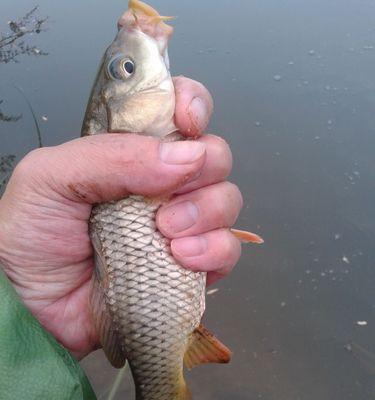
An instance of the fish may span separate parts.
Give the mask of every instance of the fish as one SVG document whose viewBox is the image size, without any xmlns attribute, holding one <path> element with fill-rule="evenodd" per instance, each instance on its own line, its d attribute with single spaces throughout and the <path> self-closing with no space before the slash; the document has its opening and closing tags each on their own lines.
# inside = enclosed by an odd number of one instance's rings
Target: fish
<svg viewBox="0 0 375 400">
<path fill-rule="evenodd" d="M 89 232 L 94 254 L 94 268 L 90 304 L 92 318 L 102 346 L 107 357 L 114 367 L 120 368 L 128 361 L 134 381 L 137 400 L 186 400 L 192 398 L 183 375 L 183 364 L 189 369 L 203 363 L 228 363 L 231 356 L 230 350 L 224 345 L 201 324 L 205 303 L 206 273 L 189 271 L 181 267 L 172 256 L 169 240 L 157 230 L 155 219 L 158 209 L 167 199 L 146 198 L 138 195 L 131 195 L 121 200 L 99 204 L 93 207 L 89 223 Z M 183 140 L 174 123 L 175 101 L 174 85 L 169 70 L 168 43 L 173 31 L 172 27 L 166 23 L 170 18 L 161 15 L 149 5 L 138 0 L 130 0 L 127 10 L 119 20 L 117 35 L 103 56 L 90 96 L 82 128 L 82 136 L 93 135 L 104 132 L 113 133 L 134 133 L 151 136 L 164 140 Z M 233 230 L 233 234 L 243 241 L 260 243 L 263 239 L 247 232 Z"/>
</svg>

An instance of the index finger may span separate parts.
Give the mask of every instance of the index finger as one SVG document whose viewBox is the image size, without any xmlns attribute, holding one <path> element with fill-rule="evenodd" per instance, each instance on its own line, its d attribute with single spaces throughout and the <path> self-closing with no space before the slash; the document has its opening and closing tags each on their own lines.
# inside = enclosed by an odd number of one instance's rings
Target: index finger
<svg viewBox="0 0 375 400">
<path fill-rule="evenodd" d="M 192 138 L 200 136 L 206 128 L 209 122 L 213 109 L 213 100 L 208 90 L 200 83 L 191 79 L 181 76 L 173 78 L 176 96 L 175 122 L 178 129 L 183 136 Z"/>
</svg>

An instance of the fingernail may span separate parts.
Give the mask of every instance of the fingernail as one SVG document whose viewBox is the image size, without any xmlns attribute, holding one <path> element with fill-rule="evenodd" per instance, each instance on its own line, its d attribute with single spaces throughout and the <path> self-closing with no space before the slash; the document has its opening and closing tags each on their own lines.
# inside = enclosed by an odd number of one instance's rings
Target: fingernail
<svg viewBox="0 0 375 400">
<path fill-rule="evenodd" d="M 194 257 L 199 256 L 205 253 L 207 249 L 207 243 L 206 239 L 202 236 L 193 236 L 195 237 L 190 237 L 178 239 L 173 240 L 171 244 L 173 253 L 178 256 L 183 257 Z"/>
<path fill-rule="evenodd" d="M 163 226 L 165 226 L 168 233 L 173 234 L 179 233 L 184 231 L 190 228 L 197 222 L 199 213 L 197 206 L 193 202 L 187 201 L 173 205 L 165 207 L 160 210 L 159 220 Z"/>
<path fill-rule="evenodd" d="M 191 126 L 190 130 L 195 130 L 199 132 L 203 130 L 207 126 L 209 117 L 208 112 L 206 105 L 204 101 L 198 97 L 195 97 L 190 103 L 188 112 L 190 117 Z"/>
<path fill-rule="evenodd" d="M 169 164 L 176 165 L 191 164 L 198 160 L 198 159 L 202 157 L 206 150 L 205 144 L 200 142 L 194 141 L 179 141 L 177 142 L 169 142 L 160 144 L 160 158 L 164 163 Z"/>
</svg>

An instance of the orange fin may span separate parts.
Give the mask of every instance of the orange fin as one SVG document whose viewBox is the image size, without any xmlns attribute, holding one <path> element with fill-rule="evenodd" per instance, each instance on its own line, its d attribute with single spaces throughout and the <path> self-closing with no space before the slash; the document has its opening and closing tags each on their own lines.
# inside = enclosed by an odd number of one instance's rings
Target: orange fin
<svg viewBox="0 0 375 400">
<path fill-rule="evenodd" d="M 187 368 L 191 369 L 195 366 L 206 363 L 229 363 L 231 356 L 231 351 L 224 345 L 206 329 L 201 324 L 192 334 L 189 345 L 184 357 L 184 363 Z"/>
<path fill-rule="evenodd" d="M 133 13 L 135 16 L 137 12 L 151 18 L 151 21 L 158 22 L 168 21 L 176 18 L 173 16 L 162 16 L 153 8 L 149 5 L 141 1 L 137 0 L 129 0 L 128 7 Z"/>
<path fill-rule="evenodd" d="M 141 1 L 137 0 L 129 0 L 128 4 L 128 8 L 134 12 L 138 11 L 145 15 L 152 17 L 157 16 L 159 16 L 159 13 L 153 8 L 149 5 Z"/>
<path fill-rule="evenodd" d="M 176 17 L 174 16 L 163 16 L 157 15 L 159 16 L 155 16 L 151 17 L 151 22 L 159 22 L 170 21 L 176 19 Z"/>
<path fill-rule="evenodd" d="M 262 244 L 264 243 L 264 240 L 258 235 L 257 234 L 246 231 L 239 230 L 235 229 L 231 229 L 232 234 L 243 243 L 247 243 Z"/>
</svg>

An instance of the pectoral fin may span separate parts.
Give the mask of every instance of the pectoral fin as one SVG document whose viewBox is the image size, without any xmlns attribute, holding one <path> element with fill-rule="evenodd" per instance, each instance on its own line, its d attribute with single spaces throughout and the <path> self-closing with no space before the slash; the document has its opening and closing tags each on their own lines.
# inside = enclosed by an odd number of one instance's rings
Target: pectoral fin
<svg viewBox="0 0 375 400">
<path fill-rule="evenodd" d="M 258 235 L 254 233 L 246 231 L 234 229 L 231 229 L 232 234 L 243 243 L 247 243 L 262 244 L 264 243 L 264 240 Z"/>
<path fill-rule="evenodd" d="M 91 233 L 91 239 L 94 249 L 94 258 L 95 268 L 92 280 L 92 285 L 91 300 L 90 304 L 92 317 L 100 342 L 108 359 L 115 368 L 120 368 L 124 366 L 126 358 L 122 349 L 122 338 L 114 322 L 109 309 L 106 303 L 106 299 L 105 295 L 107 286 L 107 268 L 104 257 L 102 253 L 100 239 L 95 233 Z"/>
<path fill-rule="evenodd" d="M 229 363 L 231 356 L 231 351 L 206 329 L 201 324 L 192 334 L 189 345 L 184 357 L 184 363 L 187 368 L 191 369 L 195 366 L 206 363 Z"/>
</svg>

